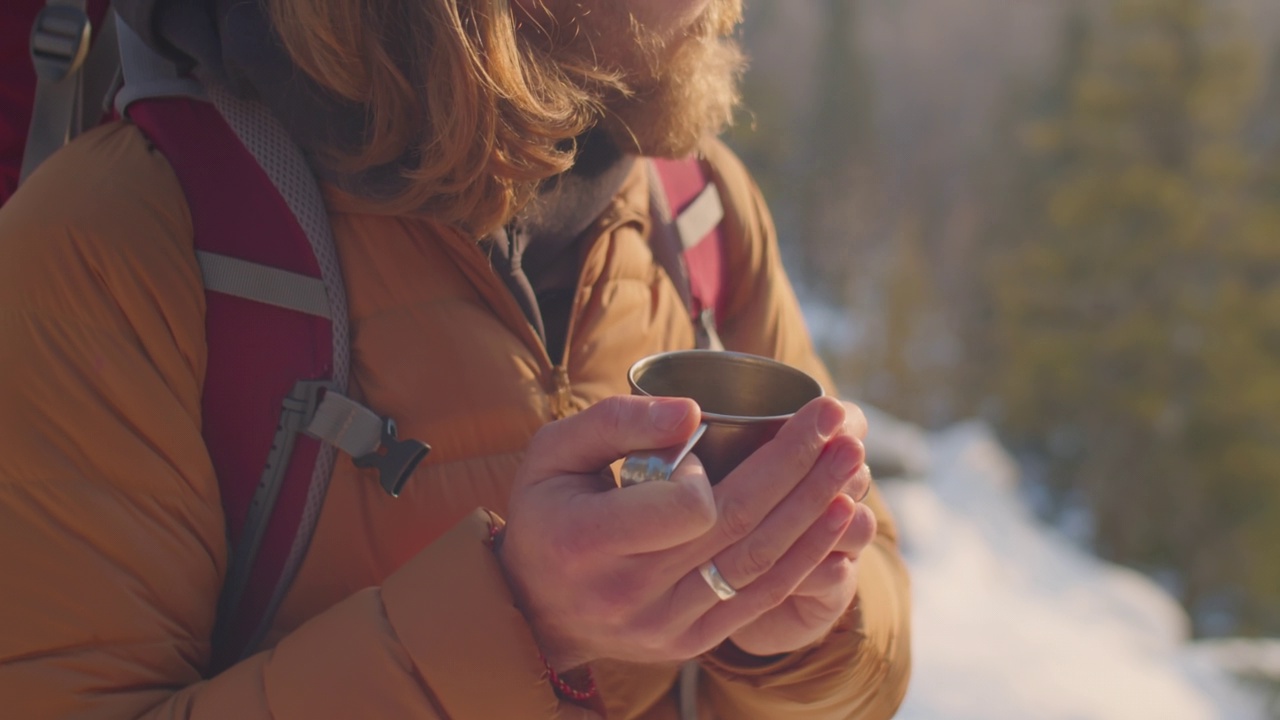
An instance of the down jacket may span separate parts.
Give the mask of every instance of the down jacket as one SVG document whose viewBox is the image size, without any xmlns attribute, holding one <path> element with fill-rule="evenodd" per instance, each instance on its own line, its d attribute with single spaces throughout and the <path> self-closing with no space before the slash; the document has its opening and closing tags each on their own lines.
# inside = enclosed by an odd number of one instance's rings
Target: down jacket
<svg viewBox="0 0 1280 720">
<path fill-rule="evenodd" d="M 535 642 L 486 543 L 491 512 L 501 517 L 523 449 L 539 426 L 626 390 L 625 369 L 647 353 L 693 346 L 692 328 L 677 291 L 650 255 L 647 184 L 640 163 L 586 233 L 563 361 L 555 364 L 477 243 L 427 220 L 366 215 L 334 207 L 332 221 L 349 297 L 353 395 L 397 421 L 404 436 L 425 439 L 434 449 L 397 500 L 386 495 L 372 476 L 339 459 L 309 552 L 261 652 L 209 678 L 210 635 L 228 557 L 217 481 L 201 437 L 200 399 L 206 360 L 203 293 L 187 206 L 172 170 L 133 125 L 121 121 L 87 133 L 48 161 L 0 212 L 0 715 L 13 718 L 235 718 L 239 719 L 390 718 L 501 720 L 583 717 L 589 711 L 555 697 Z M 889 718 L 905 693 L 909 666 L 908 587 L 890 516 L 874 490 L 868 501 L 879 518 L 879 535 L 861 558 L 857 610 L 819 645 L 762 667 L 741 667 L 714 653 L 701 659 L 700 718 Z M 710 142 L 705 150 L 728 211 L 730 298 L 720 326 L 727 347 L 782 359 L 830 382 L 814 351 L 781 264 L 770 218 L 746 171 L 724 146 Z M 595 663 L 607 717 L 674 720 L 676 667 Z"/>
</svg>

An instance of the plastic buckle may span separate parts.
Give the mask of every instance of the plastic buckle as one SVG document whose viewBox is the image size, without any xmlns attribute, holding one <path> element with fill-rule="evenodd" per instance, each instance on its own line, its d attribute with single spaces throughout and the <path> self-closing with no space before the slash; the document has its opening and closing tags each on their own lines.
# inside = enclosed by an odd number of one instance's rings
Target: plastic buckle
<svg viewBox="0 0 1280 720">
<path fill-rule="evenodd" d="M 417 466 L 431 450 L 430 446 L 421 441 L 412 439 L 401 440 L 397 439 L 397 428 L 393 419 L 385 418 L 379 447 L 372 452 L 353 459 L 355 466 L 363 468 L 376 467 L 382 488 L 392 497 L 398 497 L 403 487 Z"/>
<path fill-rule="evenodd" d="M 65 5 L 47 5 L 38 14 L 32 28 L 30 39 L 30 54 L 39 79 L 55 82 L 61 81 L 79 69 L 89 51 L 92 27 L 89 17 L 83 9 Z"/>
</svg>

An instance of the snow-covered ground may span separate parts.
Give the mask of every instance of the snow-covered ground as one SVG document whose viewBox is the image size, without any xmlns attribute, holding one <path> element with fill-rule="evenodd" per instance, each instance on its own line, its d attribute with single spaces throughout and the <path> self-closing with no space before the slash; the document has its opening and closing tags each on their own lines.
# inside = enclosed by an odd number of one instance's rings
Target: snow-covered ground
<svg viewBox="0 0 1280 720">
<path fill-rule="evenodd" d="M 899 717 L 908 720 L 1252 720 L 1266 717 L 1264 693 L 1248 689 L 1224 669 L 1243 662 L 1256 669 L 1279 660 L 1280 647 L 1256 643 L 1197 645 L 1187 643 L 1189 620 L 1175 601 L 1146 576 L 1097 560 L 1036 519 L 1018 498 L 1016 466 L 987 427 L 975 421 L 934 435 L 873 414 L 868 458 L 899 521 L 903 550 L 913 576 L 913 680 Z M 888 473 L 908 478 L 891 481 Z"/>
</svg>

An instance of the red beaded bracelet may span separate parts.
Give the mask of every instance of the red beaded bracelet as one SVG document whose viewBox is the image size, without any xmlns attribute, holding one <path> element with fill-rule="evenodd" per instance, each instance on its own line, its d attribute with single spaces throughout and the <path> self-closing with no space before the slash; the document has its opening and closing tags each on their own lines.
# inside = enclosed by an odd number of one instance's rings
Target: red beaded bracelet
<svg viewBox="0 0 1280 720">
<path fill-rule="evenodd" d="M 549 674 L 549 679 L 557 694 L 562 698 L 581 703 L 595 698 L 598 694 L 598 688 L 590 668 L 584 668 L 587 687 L 581 690 L 573 687 L 558 675 L 543 656 L 542 661 Z"/>
<path fill-rule="evenodd" d="M 559 697 L 577 702 L 586 702 L 598 696 L 598 688 L 592 673 L 589 667 L 585 668 L 587 687 L 581 690 L 573 687 L 567 682 L 553 669 L 544 656 L 540 656 L 544 666 L 549 674 L 549 679 Z M 499 537 L 504 527 L 495 523 L 490 527 L 489 540 L 491 546 L 495 546 L 499 541 Z"/>
</svg>

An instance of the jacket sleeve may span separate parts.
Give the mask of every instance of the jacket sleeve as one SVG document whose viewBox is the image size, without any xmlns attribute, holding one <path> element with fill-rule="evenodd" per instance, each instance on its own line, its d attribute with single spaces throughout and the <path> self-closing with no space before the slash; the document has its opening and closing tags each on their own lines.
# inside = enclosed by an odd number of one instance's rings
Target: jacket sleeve
<svg viewBox="0 0 1280 720">
<path fill-rule="evenodd" d="M 0 693 L 6 718 L 223 718 L 284 720 L 322 718 L 567 718 L 587 716 L 587 710 L 559 702 L 548 685 L 533 636 L 507 591 L 500 568 L 487 546 L 489 519 L 483 512 L 472 515 L 377 586 L 357 593 L 313 618 L 274 646 L 208 679 L 209 640 L 228 553 L 218 488 L 200 433 L 200 394 L 204 372 L 203 293 L 191 245 L 192 227 L 181 191 L 167 165 L 131 126 L 118 124 L 93 131 L 56 155 L 0 212 Z"/>
<path fill-rule="evenodd" d="M 712 706 L 716 717 L 749 720 L 771 718 L 887 718 L 893 716 L 904 697 L 910 672 L 909 580 L 898 550 L 893 518 L 875 488 L 867 500 L 879 523 L 878 535 L 860 558 L 858 596 L 851 609 L 824 642 L 764 666 L 736 663 L 715 653 L 703 659 L 701 698 Z M 774 227 L 763 198 L 738 159 L 717 141 L 706 148 L 725 205 L 728 236 L 735 239 L 726 251 L 730 278 L 735 279 L 719 330 L 727 348 L 774 357 L 808 371 L 833 392 L 832 379 L 814 349 L 794 293 L 781 263 Z"/>
</svg>

